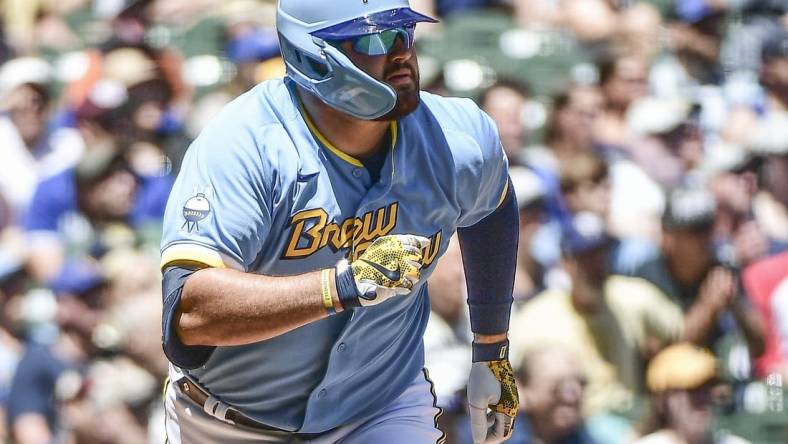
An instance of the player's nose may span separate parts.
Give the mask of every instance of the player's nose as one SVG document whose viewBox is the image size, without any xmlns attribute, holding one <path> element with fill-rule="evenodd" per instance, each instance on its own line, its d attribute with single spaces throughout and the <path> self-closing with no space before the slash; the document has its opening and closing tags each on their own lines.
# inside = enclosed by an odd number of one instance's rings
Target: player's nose
<svg viewBox="0 0 788 444">
<path fill-rule="evenodd" d="M 404 62 L 408 60 L 413 57 L 414 51 L 414 46 L 407 43 L 404 38 L 398 37 L 395 42 L 390 51 L 388 55 L 391 61 L 400 63 Z"/>
</svg>

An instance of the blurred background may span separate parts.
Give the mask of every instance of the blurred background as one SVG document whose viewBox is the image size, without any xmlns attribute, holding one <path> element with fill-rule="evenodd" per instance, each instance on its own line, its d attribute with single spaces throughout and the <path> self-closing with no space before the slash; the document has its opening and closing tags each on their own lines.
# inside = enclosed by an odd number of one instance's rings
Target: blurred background
<svg viewBox="0 0 788 444">
<path fill-rule="evenodd" d="M 411 0 L 412 7 L 441 18 L 441 24 L 419 26 L 417 38 L 423 88 L 437 94 L 471 97 L 496 121 L 509 159 L 520 211 L 520 242 L 511 329 L 512 360 L 520 386 L 521 410 L 513 443 L 787 443 L 786 383 L 788 365 L 788 0 Z M 169 190 L 190 141 L 222 106 L 259 82 L 284 75 L 274 24 L 276 2 L 251 0 L 1 0 L 0 15 L 0 443 L 164 443 L 161 388 L 168 367 L 160 347 L 161 277 L 158 268 L 161 219 Z M 426 335 L 427 363 L 443 413 L 439 421 L 450 443 L 471 443 L 463 396 L 470 365 L 470 334 L 460 250 L 454 242 L 430 280 L 433 315 Z"/>
</svg>

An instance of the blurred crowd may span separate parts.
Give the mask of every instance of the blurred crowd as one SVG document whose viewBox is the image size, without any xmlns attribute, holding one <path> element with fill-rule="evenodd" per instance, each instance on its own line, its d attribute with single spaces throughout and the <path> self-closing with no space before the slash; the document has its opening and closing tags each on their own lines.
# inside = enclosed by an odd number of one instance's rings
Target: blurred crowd
<svg viewBox="0 0 788 444">
<path fill-rule="evenodd" d="M 443 18 L 443 24 L 420 26 L 417 42 L 422 57 L 423 87 L 436 93 L 471 96 L 497 122 L 520 209 L 520 242 L 510 332 L 512 360 L 520 387 L 521 411 L 512 443 L 788 443 L 788 414 L 783 411 L 783 382 L 788 376 L 788 0 L 411 0 L 412 7 Z M 160 344 L 161 289 L 159 242 L 163 210 L 183 153 L 208 119 L 233 98 L 260 82 L 284 75 L 274 24 L 275 0 L 5 0 L 0 3 L 0 443 L 164 443 L 161 392 L 168 368 Z M 470 334 L 460 248 L 454 241 L 429 282 L 433 313 L 426 336 L 427 364 L 443 414 L 440 421 L 450 443 L 471 443 L 463 392 L 470 368 Z M 503 15 L 513 33 L 499 41 L 505 52 L 527 60 L 532 35 L 560 36 L 583 55 L 570 69 L 546 73 L 553 82 L 531 82 L 528 73 L 481 61 L 458 64 L 432 56 L 429 49 L 465 17 L 475 21 L 486 14 Z"/>
</svg>

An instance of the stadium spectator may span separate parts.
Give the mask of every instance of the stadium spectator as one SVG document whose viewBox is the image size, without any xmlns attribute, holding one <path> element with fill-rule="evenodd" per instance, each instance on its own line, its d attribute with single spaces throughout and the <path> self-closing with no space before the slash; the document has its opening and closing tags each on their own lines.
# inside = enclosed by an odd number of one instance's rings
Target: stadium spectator
<svg viewBox="0 0 788 444">
<path fill-rule="evenodd" d="M 38 181 L 51 177 L 74 165 L 79 159 L 84 149 L 82 141 L 73 129 L 49 128 L 51 98 L 49 89 L 52 78 L 52 68 L 42 59 L 26 57 L 12 60 L 4 64 L 0 70 L 0 137 L 3 141 L 3 148 L 0 152 L 0 194 L 9 205 L 13 219 L 21 218 L 29 204 Z"/>
<path fill-rule="evenodd" d="M 610 275 L 609 256 L 612 240 L 606 232 L 602 221 L 590 213 L 576 215 L 562 240 L 564 254 L 563 266 L 571 279 L 571 290 L 548 290 L 519 307 L 512 317 L 510 335 L 515 362 L 522 362 L 522 353 L 535 346 L 559 345 L 572 352 L 581 364 L 588 380 L 583 403 L 584 416 L 598 423 L 603 431 L 624 439 L 628 423 L 618 416 L 632 407 L 634 396 L 643 392 L 643 363 L 650 350 L 679 338 L 682 330 L 680 310 L 654 287 L 642 280 Z"/>
<path fill-rule="evenodd" d="M 764 43 L 761 53 L 762 66 L 760 72 L 760 81 L 767 93 L 767 101 L 766 105 L 770 110 L 779 112 L 788 110 L 788 74 L 786 74 L 786 67 L 788 67 L 788 30 L 784 29 L 783 30 L 774 32 Z"/>
<path fill-rule="evenodd" d="M 32 276 L 42 282 L 46 282 L 58 273 L 64 260 L 82 255 L 100 256 L 106 249 L 104 233 L 117 227 L 126 226 L 141 230 L 146 223 L 159 223 L 173 180 L 168 176 L 142 176 L 135 174 L 124 155 L 111 150 L 107 152 L 93 152 L 82 160 L 78 166 L 40 183 L 25 221 L 25 228 L 30 243 L 29 266 Z"/>
<path fill-rule="evenodd" d="M 635 444 L 745 444 L 748 442 L 724 431 L 715 431 L 712 426 L 712 410 L 716 397 L 720 397 L 718 382 L 717 359 L 708 351 L 686 343 L 681 343 L 670 346 L 659 353 L 649 365 L 647 372 L 648 387 L 651 394 L 651 417 L 645 431 L 647 435 L 637 440 Z"/>
<path fill-rule="evenodd" d="M 516 376 L 520 385 L 522 401 L 521 413 L 518 418 L 518 430 L 510 442 L 514 444 L 592 444 L 596 442 L 591 436 L 583 423 L 582 408 L 583 394 L 587 381 L 576 358 L 569 352 L 560 348 L 544 347 L 528 351 L 524 356 Z"/>
<path fill-rule="evenodd" d="M 616 54 L 633 54 L 646 60 L 652 60 L 661 49 L 661 42 L 664 33 L 663 20 L 658 9 L 652 3 L 644 2 L 636 2 L 618 13 L 616 28 L 610 42 L 611 51 Z"/>
<path fill-rule="evenodd" d="M 758 261 L 745 268 L 742 273 L 742 284 L 749 300 L 758 311 L 763 319 L 765 332 L 765 352 L 755 362 L 755 376 L 759 378 L 766 378 L 770 375 L 782 375 L 783 379 L 788 378 L 788 280 L 788 253 L 782 253 Z"/>
<path fill-rule="evenodd" d="M 561 193 L 564 202 L 568 211 L 572 214 L 587 212 L 595 215 L 602 220 L 607 220 L 610 206 L 610 187 L 608 166 L 596 155 L 586 152 L 564 160 L 559 166 Z"/>
<path fill-rule="evenodd" d="M 715 218 L 715 202 L 709 193 L 699 190 L 677 190 L 672 194 L 662 219 L 663 237 L 659 254 L 636 268 L 633 274 L 652 283 L 668 296 L 684 313 L 684 339 L 704 347 L 713 348 L 723 336 L 737 326 L 741 329 L 751 354 L 754 358 L 763 352 L 763 328 L 760 318 L 739 294 L 734 272 L 720 264 L 714 254 L 712 239 L 712 229 Z"/>
<path fill-rule="evenodd" d="M 0 277 L 0 442 L 6 442 L 9 438 L 6 413 L 11 384 L 18 363 L 21 357 L 24 347 L 18 336 L 18 331 L 9 316 L 9 307 L 19 288 L 20 280 L 8 275 Z"/>
<path fill-rule="evenodd" d="M 60 434 L 63 426 L 61 414 L 55 401 L 64 399 L 57 392 L 59 379 L 66 375 L 61 384 L 70 383 L 69 396 L 75 396 L 83 389 L 84 381 L 81 369 L 96 352 L 91 339 L 93 331 L 98 322 L 98 314 L 104 289 L 104 283 L 99 271 L 94 265 L 84 263 L 68 265 L 52 282 L 52 291 L 59 296 L 56 321 L 62 332 L 53 345 L 30 343 L 26 346 L 12 383 L 8 402 L 9 410 L 8 418 L 13 439 L 20 443 L 36 443 L 51 442 Z"/>
<path fill-rule="evenodd" d="M 607 151 L 626 153 L 635 149 L 633 145 L 633 135 L 626 122 L 626 116 L 630 107 L 634 103 L 648 94 L 648 64 L 644 59 L 634 56 L 624 55 L 605 60 L 599 67 L 600 86 L 604 97 L 604 111 L 600 117 L 595 123 L 595 142 Z"/>
<path fill-rule="evenodd" d="M 708 151 L 704 163 L 709 164 L 707 173 L 710 177 L 707 182 L 707 187 L 714 197 L 717 204 L 713 235 L 717 257 L 727 264 L 741 268 L 767 255 L 770 249 L 770 240 L 754 216 L 753 203 L 760 191 L 759 170 L 763 167 L 762 159 L 735 145 L 721 144 Z"/>
<path fill-rule="evenodd" d="M 598 88 L 587 86 L 572 86 L 554 99 L 552 115 L 547 130 L 545 141 L 547 146 L 558 161 L 566 159 L 571 160 L 573 156 L 583 153 L 588 153 L 594 149 L 594 127 L 603 110 L 603 98 Z"/>
<path fill-rule="evenodd" d="M 501 79 L 482 92 L 478 100 L 480 107 L 496 122 L 503 147 L 511 165 L 523 165 L 523 149 L 528 135 L 525 128 L 524 115 L 525 107 L 530 95 L 529 87 L 520 81 Z"/>
<path fill-rule="evenodd" d="M 700 164 L 704 151 L 703 138 L 691 103 L 678 99 L 648 97 L 636 101 L 627 112 L 627 125 L 634 138 L 634 148 L 629 153 L 633 161 L 641 168 L 663 189 L 671 189 L 684 185 L 686 181 L 692 180 L 694 171 Z"/>
</svg>

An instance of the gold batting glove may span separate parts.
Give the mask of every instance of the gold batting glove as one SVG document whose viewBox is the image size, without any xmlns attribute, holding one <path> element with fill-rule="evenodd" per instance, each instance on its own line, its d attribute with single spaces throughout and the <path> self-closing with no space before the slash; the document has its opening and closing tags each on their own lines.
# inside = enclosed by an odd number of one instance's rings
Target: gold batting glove
<svg viewBox="0 0 788 444">
<path fill-rule="evenodd" d="M 423 252 L 430 244 L 430 240 L 424 237 L 413 235 L 390 235 L 377 238 L 352 264 L 346 260 L 340 261 L 336 268 L 337 284 L 337 293 L 344 308 L 350 308 L 376 305 L 395 296 L 409 294 L 421 278 L 421 269 L 423 265 Z"/>
</svg>

